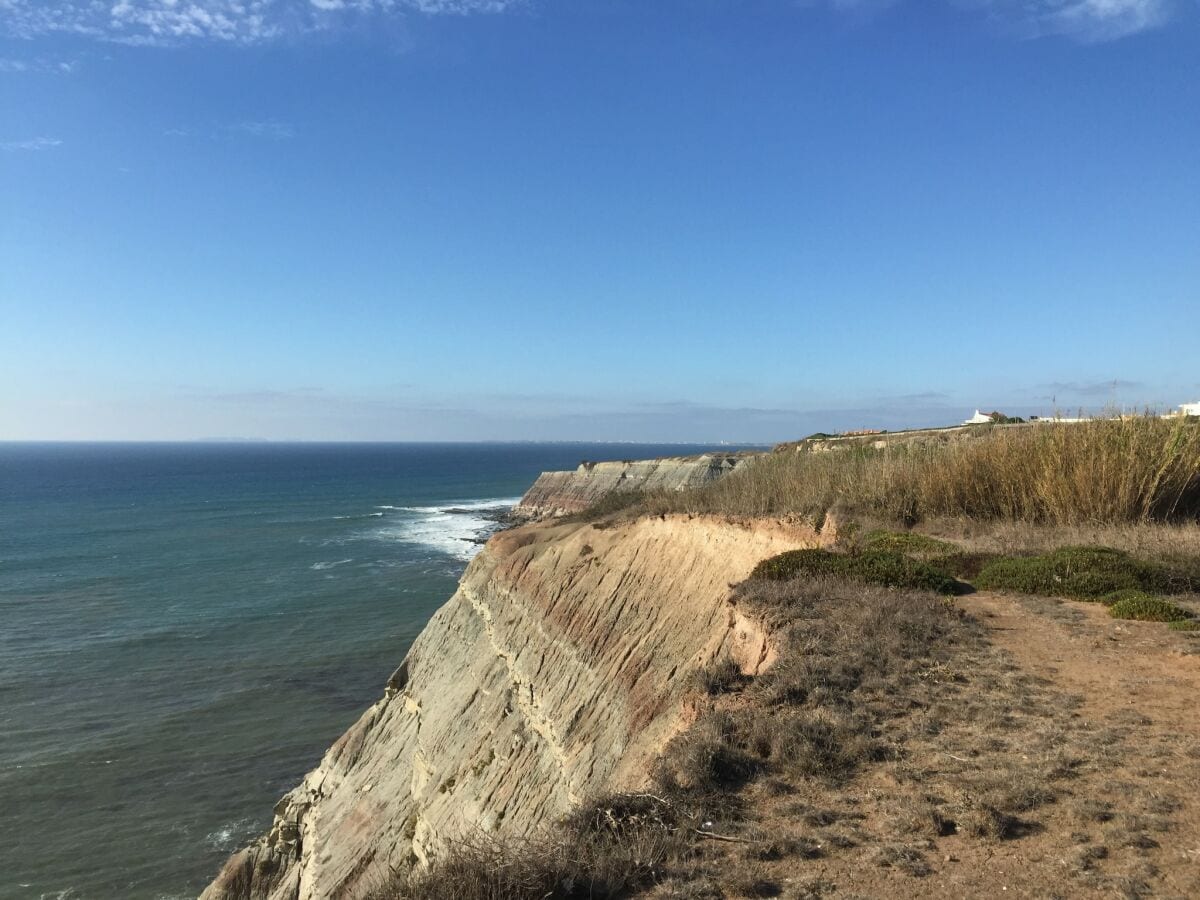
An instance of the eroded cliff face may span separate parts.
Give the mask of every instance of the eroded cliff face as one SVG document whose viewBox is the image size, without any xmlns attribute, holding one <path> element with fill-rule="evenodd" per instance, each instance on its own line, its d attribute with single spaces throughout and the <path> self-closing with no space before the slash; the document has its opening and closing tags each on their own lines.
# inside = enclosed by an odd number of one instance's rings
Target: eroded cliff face
<svg viewBox="0 0 1200 900">
<path fill-rule="evenodd" d="M 653 760 L 670 737 L 689 722 L 685 685 L 694 670 L 727 653 L 751 673 L 771 662 L 770 636 L 729 603 L 730 590 L 761 558 L 818 540 L 811 531 L 761 524 L 745 526 L 703 518 L 651 518 L 603 529 L 584 524 L 542 523 L 497 534 L 468 568 L 455 595 L 430 621 L 387 686 L 385 696 L 336 742 L 316 769 L 277 805 L 275 824 L 257 843 L 233 856 L 203 896 L 206 900 L 356 898 L 387 872 L 431 859 L 451 841 L 477 827 L 521 836 L 549 824 L 586 796 L 634 788 L 646 782 Z"/>
<path fill-rule="evenodd" d="M 515 517 L 527 519 L 538 519 L 572 514 L 584 510 L 608 494 L 617 491 L 650 490 L 680 490 L 696 487 L 727 474 L 748 458 L 748 454 L 705 454 L 700 456 L 616 462 L 583 463 L 574 471 L 542 473 L 513 510 Z"/>
</svg>

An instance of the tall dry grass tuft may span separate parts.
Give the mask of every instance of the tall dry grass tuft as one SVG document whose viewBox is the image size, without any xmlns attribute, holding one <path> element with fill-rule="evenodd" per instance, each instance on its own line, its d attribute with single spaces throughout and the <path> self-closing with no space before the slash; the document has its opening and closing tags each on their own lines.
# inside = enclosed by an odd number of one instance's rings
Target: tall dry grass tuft
<svg viewBox="0 0 1200 900">
<path fill-rule="evenodd" d="M 952 515 L 1070 525 L 1094 523 L 1170 521 L 1200 516 L 1200 427 L 1185 420 L 1164 420 L 1154 416 L 1013 429 L 997 429 L 981 440 L 950 445 L 936 465 L 923 467 L 918 483 L 923 509 L 927 515 Z"/>
<path fill-rule="evenodd" d="M 367 894 L 367 900 L 589 900 L 628 896 L 663 879 L 665 869 L 685 856 L 691 841 L 691 829 L 680 826 L 670 803 L 647 794 L 616 794 L 585 803 L 563 820 L 533 836 L 524 839 L 481 832 L 471 833 L 455 843 L 428 868 L 408 872 L 396 870 Z"/>
<path fill-rule="evenodd" d="M 643 510 L 759 516 L 798 514 L 818 518 L 835 504 L 891 521 L 910 522 L 933 517 L 955 517 L 1054 525 L 1092 525 L 1182 521 L 1200 519 L 1200 422 L 1144 416 L 1077 423 L 995 427 L 979 433 L 891 443 L 881 449 L 865 444 L 824 452 L 801 448 L 780 451 L 750 461 L 725 478 L 692 492 L 643 498 Z"/>
</svg>

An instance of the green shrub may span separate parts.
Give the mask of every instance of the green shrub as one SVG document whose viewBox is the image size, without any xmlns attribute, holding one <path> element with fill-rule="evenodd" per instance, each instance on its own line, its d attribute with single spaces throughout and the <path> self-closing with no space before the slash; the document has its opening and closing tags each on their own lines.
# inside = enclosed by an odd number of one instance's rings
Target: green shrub
<svg viewBox="0 0 1200 900">
<path fill-rule="evenodd" d="M 760 562 L 751 573 L 752 578 L 783 581 L 802 576 L 833 576 L 891 587 L 899 587 L 934 591 L 945 594 L 957 593 L 959 583 L 940 569 L 896 552 L 877 550 L 868 550 L 860 553 L 845 555 L 817 549 L 804 549 L 783 553 Z"/>
<path fill-rule="evenodd" d="M 938 559 L 958 552 L 959 548 L 954 544 L 914 532 L 901 532 L 879 529 L 868 532 L 863 538 L 863 549 L 893 552 L 926 560 Z"/>
<path fill-rule="evenodd" d="M 921 533 L 877 529 L 867 533 L 861 540 L 861 547 L 868 551 L 883 551 L 901 554 L 932 564 L 939 570 L 958 579 L 973 580 L 986 564 L 997 558 L 997 554 L 964 550 L 954 543 L 930 537 Z"/>
<path fill-rule="evenodd" d="M 1130 620 L 1161 622 L 1177 622 L 1192 619 L 1192 613 L 1165 599 L 1148 596 L 1120 599 L 1109 607 L 1109 614 L 1115 618 Z"/>
<path fill-rule="evenodd" d="M 1111 605 L 1120 601 L 1133 600 L 1153 599 L 1154 595 L 1139 589 L 1123 589 L 1108 593 L 1101 597 L 1101 601 L 1107 605 Z"/>
<path fill-rule="evenodd" d="M 985 565 L 974 583 L 980 588 L 1010 590 L 1033 594 L 1095 600 L 1120 591 L 1155 591 L 1164 589 L 1170 580 L 1169 573 L 1160 566 L 1137 559 L 1122 551 L 1103 547 L 1070 547 L 1058 549 L 1042 556 L 1001 558 Z"/>
<path fill-rule="evenodd" d="M 956 594 L 960 586 L 955 579 L 936 567 L 897 553 L 882 551 L 868 551 L 846 558 L 844 576 L 886 586 L 928 590 L 944 594 Z"/>
<path fill-rule="evenodd" d="M 1172 621 L 1168 623 L 1168 628 L 1178 631 L 1187 632 L 1200 632 L 1200 622 L 1195 619 L 1184 619 Z"/>
<path fill-rule="evenodd" d="M 801 549 L 785 552 L 763 560 L 757 564 L 751 573 L 751 577 L 777 581 L 785 581 L 801 575 L 837 574 L 840 557 L 821 549 Z"/>
</svg>

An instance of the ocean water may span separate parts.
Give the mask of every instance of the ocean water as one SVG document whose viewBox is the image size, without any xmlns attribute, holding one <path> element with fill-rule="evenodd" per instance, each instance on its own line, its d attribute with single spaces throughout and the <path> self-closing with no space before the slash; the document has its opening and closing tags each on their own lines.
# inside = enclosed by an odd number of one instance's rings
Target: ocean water
<svg viewBox="0 0 1200 900">
<path fill-rule="evenodd" d="M 636 458 L 701 451 L 693 446 L 549 444 L 468 445 L 158 444 L 0 444 L 0 898 L 194 898 L 229 853 L 269 826 L 272 806 L 382 691 L 382 686 L 430 615 L 449 598 L 463 569 L 495 523 L 488 514 L 515 501 L 541 470 L 572 468 L 581 460 Z"/>
</svg>

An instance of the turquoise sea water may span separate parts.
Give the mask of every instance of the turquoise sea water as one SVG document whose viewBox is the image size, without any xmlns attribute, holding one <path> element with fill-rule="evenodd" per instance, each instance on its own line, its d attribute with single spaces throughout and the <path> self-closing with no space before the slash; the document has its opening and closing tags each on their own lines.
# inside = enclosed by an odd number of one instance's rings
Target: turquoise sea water
<svg viewBox="0 0 1200 900">
<path fill-rule="evenodd" d="M 486 512 L 514 501 L 542 470 L 572 468 L 581 460 L 636 458 L 699 451 L 702 447 L 562 444 L 474 445 L 0 444 L 0 898 L 154 898 L 195 896 L 229 853 L 269 825 L 272 804 L 318 761 L 325 748 L 382 692 L 382 686 L 432 612 L 448 599 L 479 538 L 495 527 Z"/>
</svg>

